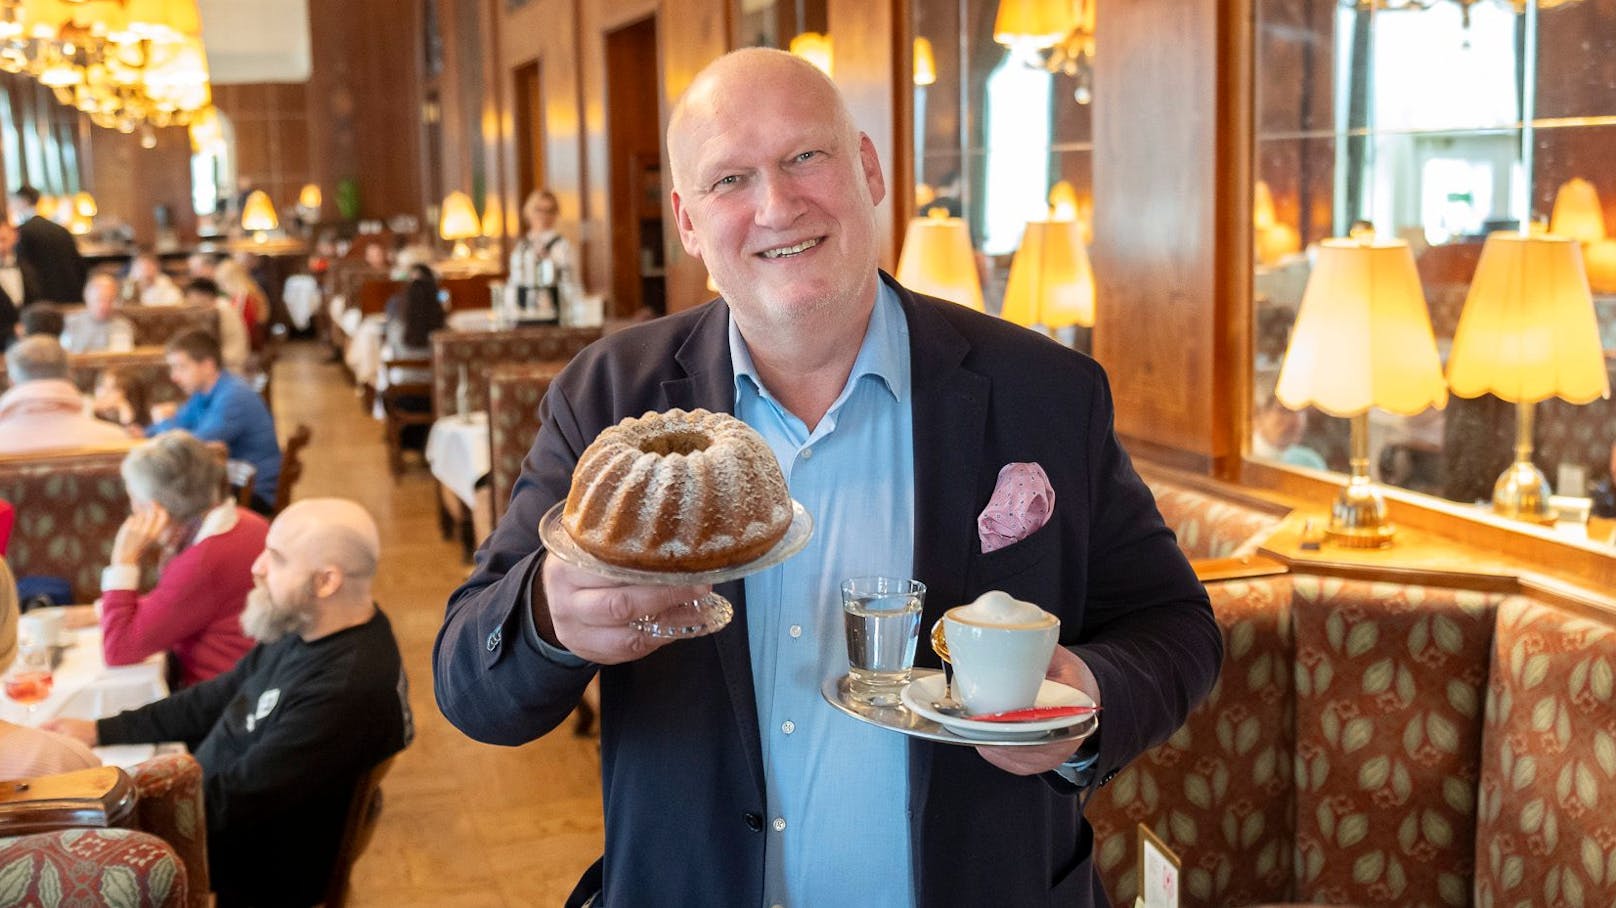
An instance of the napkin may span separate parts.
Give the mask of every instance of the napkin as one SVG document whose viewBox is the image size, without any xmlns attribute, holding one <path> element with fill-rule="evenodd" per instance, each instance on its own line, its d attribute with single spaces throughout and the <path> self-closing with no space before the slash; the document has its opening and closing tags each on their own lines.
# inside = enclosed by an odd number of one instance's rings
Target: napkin
<svg viewBox="0 0 1616 908">
<path fill-rule="evenodd" d="M 1036 463 L 1008 463 L 1000 470 L 994 493 L 977 520 L 982 551 L 986 554 L 1026 538 L 1046 523 L 1052 513 L 1055 495 L 1044 469 Z"/>
</svg>

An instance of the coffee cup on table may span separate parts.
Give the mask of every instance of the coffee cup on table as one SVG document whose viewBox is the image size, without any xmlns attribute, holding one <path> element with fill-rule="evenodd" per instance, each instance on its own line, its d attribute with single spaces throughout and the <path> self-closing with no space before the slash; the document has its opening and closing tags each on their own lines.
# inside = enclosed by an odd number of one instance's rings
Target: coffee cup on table
<svg viewBox="0 0 1616 908">
<path fill-rule="evenodd" d="M 943 618 L 948 655 L 954 671 L 953 692 L 972 716 L 1033 707 L 1059 638 L 1060 619 L 1033 604 L 1015 599 L 1002 591 L 989 591 L 971 603 L 947 610 Z"/>
<path fill-rule="evenodd" d="M 35 608 L 19 617 L 18 623 L 18 632 L 20 637 L 32 640 L 38 645 L 49 647 L 57 646 L 63 643 L 65 611 L 59 607 Z"/>
</svg>

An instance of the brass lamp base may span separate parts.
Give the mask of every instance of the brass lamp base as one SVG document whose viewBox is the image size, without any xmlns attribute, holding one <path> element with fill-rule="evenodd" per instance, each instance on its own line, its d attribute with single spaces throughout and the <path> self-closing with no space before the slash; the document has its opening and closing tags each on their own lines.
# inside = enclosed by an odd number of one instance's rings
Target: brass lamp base
<svg viewBox="0 0 1616 908">
<path fill-rule="evenodd" d="M 1353 476 L 1338 498 L 1333 504 L 1327 534 L 1332 541 L 1349 548 L 1382 548 L 1390 545 L 1395 535 L 1395 528 L 1388 519 L 1385 503 L 1378 490 L 1367 476 Z"/>
<path fill-rule="evenodd" d="M 1492 502 L 1494 512 L 1507 518 L 1543 524 L 1554 524 L 1554 512 L 1550 505 L 1551 488 L 1544 474 L 1529 460 L 1516 460 L 1504 471 L 1495 484 Z"/>
</svg>

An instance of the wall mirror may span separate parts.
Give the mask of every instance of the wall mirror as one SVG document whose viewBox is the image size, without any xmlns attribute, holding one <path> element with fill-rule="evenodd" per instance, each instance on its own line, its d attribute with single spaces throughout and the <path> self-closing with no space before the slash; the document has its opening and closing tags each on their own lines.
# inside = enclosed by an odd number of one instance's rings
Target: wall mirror
<svg viewBox="0 0 1616 908">
<path fill-rule="evenodd" d="M 1412 252 L 1439 356 L 1447 363 L 1487 234 L 1504 229 L 1575 235 L 1592 289 L 1595 331 L 1607 376 L 1616 371 L 1616 101 L 1616 6 L 1609 0 L 1255 0 L 1254 373 L 1250 449 L 1252 458 L 1335 472 L 1348 471 L 1348 421 L 1313 410 L 1294 413 L 1273 405 L 1273 394 L 1320 241 L 1371 228 L 1375 237 L 1403 239 Z M 1495 481 L 1514 457 L 1518 405 L 1490 395 L 1450 397 L 1446 407 L 1408 416 L 1369 410 L 1369 470 L 1383 483 L 1483 508 L 1492 497 Z M 1558 494 L 1598 501 L 1616 471 L 1616 402 L 1608 398 L 1577 404 L 1552 397 L 1534 405 L 1531 458 Z M 1585 524 L 1576 514 L 1577 503 L 1559 500 L 1562 531 L 1608 544 L 1616 522 L 1597 517 Z"/>
<path fill-rule="evenodd" d="M 920 217 L 934 210 L 965 221 L 977 260 L 986 311 L 999 313 L 1012 260 L 1027 221 L 1049 217 L 1051 193 L 1059 183 L 1063 216 L 1090 225 L 1092 138 L 1092 66 L 1097 44 L 1093 0 L 1052 4 L 1069 17 L 1058 27 L 1062 34 L 1032 35 L 1037 26 L 1019 25 L 999 16 L 998 0 L 913 0 L 911 7 L 913 53 L 913 165 L 916 182 L 912 210 Z M 1018 34 L 1008 46 L 995 40 L 995 32 Z M 1027 10 L 1037 3 L 1011 3 Z"/>
</svg>

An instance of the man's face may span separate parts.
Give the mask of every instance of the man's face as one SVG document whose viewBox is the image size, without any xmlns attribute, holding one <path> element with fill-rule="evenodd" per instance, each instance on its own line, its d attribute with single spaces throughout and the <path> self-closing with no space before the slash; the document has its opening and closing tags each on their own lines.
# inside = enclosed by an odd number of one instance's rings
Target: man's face
<svg viewBox="0 0 1616 908">
<path fill-rule="evenodd" d="M 795 322 L 806 317 L 857 308 L 860 295 L 873 294 L 878 257 L 874 207 L 885 193 L 875 149 L 866 136 L 853 134 L 838 114 L 836 98 L 818 86 L 805 91 L 802 75 L 777 69 L 745 85 L 716 86 L 705 99 L 696 99 L 671 142 L 681 146 L 672 202 L 685 251 L 701 259 L 742 325 Z"/>
<path fill-rule="evenodd" d="M 193 254 L 187 258 L 187 273 L 193 277 L 212 277 L 214 269 L 210 258 L 201 254 Z"/>
<path fill-rule="evenodd" d="M 284 522 L 272 524 L 265 541 L 265 548 L 250 568 L 254 584 L 241 618 L 244 631 L 259 642 L 271 643 L 291 633 L 299 633 L 312 623 L 319 605 L 318 584 L 314 571 Z"/>
<path fill-rule="evenodd" d="M 12 254 L 17 240 L 17 230 L 8 220 L 0 220 L 0 255 L 8 256 Z"/>
<path fill-rule="evenodd" d="M 189 395 L 204 390 L 216 376 L 216 369 L 212 367 L 211 359 L 199 361 L 180 351 L 166 353 L 165 359 L 168 366 L 170 378 L 176 386 Z"/>
<path fill-rule="evenodd" d="M 133 280 L 142 285 L 150 284 L 156 277 L 158 273 L 158 265 L 155 259 L 139 257 L 132 261 L 130 275 Z"/>
<path fill-rule="evenodd" d="M 87 310 L 96 321 L 104 321 L 111 316 L 117 295 L 117 285 L 109 278 L 103 279 L 98 277 L 87 286 L 85 292 L 85 299 Z"/>
</svg>

